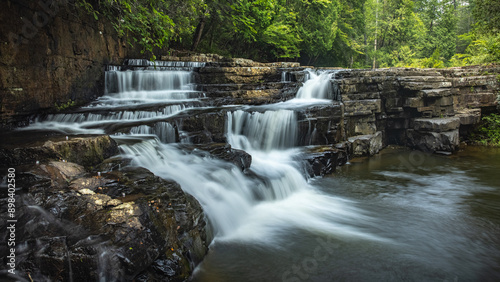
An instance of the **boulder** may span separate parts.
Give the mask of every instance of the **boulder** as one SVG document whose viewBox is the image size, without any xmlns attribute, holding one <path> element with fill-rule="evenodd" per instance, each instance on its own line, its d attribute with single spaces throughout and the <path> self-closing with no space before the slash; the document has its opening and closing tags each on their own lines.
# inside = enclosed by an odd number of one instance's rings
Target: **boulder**
<svg viewBox="0 0 500 282">
<path fill-rule="evenodd" d="M 304 159 L 306 162 L 306 172 L 309 177 L 322 176 L 330 174 L 335 172 L 336 168 L 345 164 L 348 160 L 348 147 L 344 144 L 336 144 L 338 145 L 321 146 L 317 146 L 307 147 L 305 151 Z"/>
<path fill-rule="evenodd" d="M 407 137 L 408 145 L 413 148 L 426 152 L 434 153 L 438 151 L 449 152 L 453 152 L 457 150 L 460 142 L 459 137 L 459 130 L 457 129 L 449 131 L 442 132 L 424 131 L 420 131 L 409 129 L 407 132 Z"/>
<path fill-rule="evenodd" d="M 425 131 L 440 132 L 444 132 L 454 130 L 459 128 L 460 124 L 460 118 L 456 117 L 452 117 L 448 118 L 420 118 L 414 119 L 413 124 L 413 128 L 417 131 Z"/>
<path fill-rule="evenodd" d="M 175 281 L 183 281 L 187 279 L 196 265 L 200 262 L 206 253 L 209 242 L 207 238 L 205 217 L 200 205 L 192 196 L 185 194 L 177 183 L 164 180 L 141 168 L 126 168 L 105 173 L 100 176 L 93 174 L 82 174 L 80 166 L 67 162 L 52 162 L 34 167 L 27 172 L 18 174 L 17 181 L 23 190 L 18 192 L 16 241 L 18 245 L 17 252 L 17 280 L 54 281 L 95 281 L 99 280 L 128 281 L 136 280 L 147 281 L 158 278 Z M 64 181 L 58 181 L 54 179 L 55 174 L 64 176 Z M 4 207 L 8 198 L 1 198 L 0 202 Z M 3 225 L 0 236 L 5 236 L 6 229 Z"/>
<path fill-rule="evenodd" d="M 190 151 L 194 153 L 226 161 L 234 164 L 243 171 L 244 171 L 250 168 L 252 160 L 252 156 L 245 151 L 232 148 L 230 144 L 224 143 L 211 143 L 209 144 L 187 145 L 182 145 L 183 149 Z"/>
<path fill-rule="evenodd" d="M 46 162 L 52 160 L 63 160 L 80 164 L 87 167 L 96 165 L 100 163 L 105 159 L 110 157 L 118 153 L 118 147 L 115 141 L 108 136 L 104 136 L 84 137 L 72 137 L 68 140 L 56 141 L 48 141 L 41 145 L 37 145 L 22 147 L 14 147 L 16 148 L 6 147 L 0 148 L 0 162 L 12 166 L 31 164 L 38 162 Z"/>
<path fill-rule="evenodd" d="M 352 152 L 353 156 L 364 156 L 368 155 L 370 156 L 378 153 L 383 147 L 383 133 L 379 131 L 372 135 L 364 135 L 356 136 L 348 138 L 348 140 L 352 145 Z"/>
</svg>

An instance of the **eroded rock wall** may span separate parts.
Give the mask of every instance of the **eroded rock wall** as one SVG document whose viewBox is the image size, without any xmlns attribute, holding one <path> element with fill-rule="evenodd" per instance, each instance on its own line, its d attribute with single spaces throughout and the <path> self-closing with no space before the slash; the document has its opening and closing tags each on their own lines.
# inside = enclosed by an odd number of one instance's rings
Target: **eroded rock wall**
<svg viewBox="0 0 500 282">
<path fill-rule="evenodd" d="M 43 111 L 64 108 L 68 105 L 84 104 L 101 95 L 104 88 L 104 65 L 109 63 L 120 64 L 126 56 L 139 57 L 139 52 L 134 51 L 119 38 L 110 24 L 105 24 L 86 14 L 82 14 L 75 7 L 74 0 L 43 0 L 37 1 L 9 0 L 0 2 L 0 81 L 0 119 L 2 128 L 22 125 L 29 115 Z"/>
<path fill-rule="evenodd" d="M 500 82 L 498 78 L 500 71 L 500 65 L 481 66 L 441 69 L 420 69 L 398 68 L 371 70 L 343 70 L 336 73 L 332 79 L 332 84 L 336 85 L 340 90 L 345 109 L 346 133 L 348 137 L 364 135 L 375 136 L 375 132 L 382 132 L 384 140 L 383 144 L 401 144 L 431 152 L 438 152 L 443 151 L 450 152 L 456 150 L 459 144 L 459 134 L 466 135 L 470 129 L 479 123 L 482 113 L 495 110 L 498 105 L 497 99 L 500 88 Z"/>
</svg>

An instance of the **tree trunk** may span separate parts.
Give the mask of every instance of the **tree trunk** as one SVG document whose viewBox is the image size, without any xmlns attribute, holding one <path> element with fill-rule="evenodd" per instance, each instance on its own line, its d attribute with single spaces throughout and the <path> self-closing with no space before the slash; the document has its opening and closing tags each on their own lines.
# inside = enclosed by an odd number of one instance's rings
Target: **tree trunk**
<svg viewBox="0 0 500 282">
<path fill-rule="evenodd" d="M 197 26 L 193 39 L 192 51 L 195 51 L 199 44 L 201 40 L 203 32 L 205 25 L 206 19 L 206 15 L 207 15 L 209 11 L 208 8 L 207 9 L 201 17 L 200 20 L 199 24 Z"/>
<path fill-rule="evenodd" d="M 374 49 L 373 67 L 374 70 L 376 67 L 376 60 L 377 42 L 378 24 L 378 0 L 376 2 L 375 12 L 376 10 L 376 15 L 375 32 Z"/>
<path fill-rule="evenodd" d="M 201 38 L 205 24 L 205 17 L 203 16 L 200 20 L 199 24 L 198 24 L 194 35 L 192 49 L 190 50 L 194 51 L 196 50 L 201 40 Z"/>
</svg>

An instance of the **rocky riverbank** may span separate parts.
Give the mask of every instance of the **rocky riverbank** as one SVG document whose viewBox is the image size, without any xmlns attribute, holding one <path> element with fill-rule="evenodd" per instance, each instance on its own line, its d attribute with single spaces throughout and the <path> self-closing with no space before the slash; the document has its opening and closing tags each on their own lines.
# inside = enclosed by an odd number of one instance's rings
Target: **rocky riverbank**
<svg viewBox="0 0 500 282">
<path fill-rule="evenodd" d="M 185 97 L 177 102 L 161 98 L 160 102 L 128 105 L 106 104 L 71 110 L 68 114 L 38 115 L 37 122 L 50 121 L 46 131 L 14 131 L 3 134 L 0 149 L 0 164 L 16 169 L 17 218 L 20 227 L 17 232 L 17 279 L 39 279 L 84 281 L 111 278 L 142 281 L 168 279 L 174 281 L 185 281 L 206 254 L 212 237 L 210 225 L 198 201 L 183 191 L 178 183 L 158 177 L 146 169 L 130 166 L 130 160 L 118 157 L 119 148 L 115 140 L 108 135 L 76 137 L 51 131 L 51 126 L 64 124 L 59 130 L 64 131 L 78 123 L 88 123 L 77 130 L 96 129 L 110 135 L 143 135 L 139 138 L 123 138 L 122 142 L 142 142 L 155 136 L 163 143 L 185 143 L 175 146 L 184 154 L 197 155 L 193 160 L 216 159 L 231 163 L 241 173 L 251 181 L 262 177 L 252 170 L 252 156 L 243 150 L 232 149 L 227 134 L 261 136 L 253 132 L 242 132 L 244 126 L 266 131 L 261 137 L 283 139 L 272 146 L 302 147 L 302 154 L 298 154 L 305 176 L 314 177 L 329 174 L 353 157 L 374 155 L 389 144 L 397 144 L 432 153 L 450 153 L 457 150 L 461 137 L 465 136 L 478 124 L 483 113 L 496 110 L 499 66 L 476 67 L 438 70 L 423 69 L 342 70 L 336 69 L 312 71 L 293 63 L 263 64 L 242 59 L 222 59 L 217 56 L 198 56 L 166 58 L 177 62 L 165 62 L 157 68 L 145 60 L 127 60 L 124 66 L 107 66 L 111 69 L 171 71 L 173 89 L 186 91 Z M 314 103 L 267 105 L 291 100 L 299 95 L 298 91 L 312 75 L 322 76 L 316 90 L 325 92 L 328 102 Z M 2 189 L 2 219 L 7 220 L 7 191 Z M 0 225 L 2 238 L 7 236 L 7 229 Z M 6 246 L 1 246 L 0 253 L 8 253 Z M 228 129 L 229 120 L 238 126 Z M 278 122 L 274 127 L 267 126 L 269 121 Z M 169 81 L 163 73 L 160 81 Z M 259 179 L 262 184 L 269 180 Z M 8 277 L 5 269 L 1 274 Z"/>
<path fill-rule="evenodd" d="M 108 159 L 118 152 L 117 143 L 107 136 L 75 138 L 16 149 L 2 148 L 0 154 L 3 164 L 15 164 L 16 174 L 16 216 L 18 228 L 16 232 L 16 276 L 7 275 L 7 271 L 2 271 L 2 277 L 25 281 L 32 280 L 73 281 L 94 281 L 104 279 L 147 281 L 168 279 L 172 281 L 184 281 L 189 277 L 193 269 L 205 256 L 210 240 L 205 216 L 197 200 L 185 193 L 177 183 L 159 178 L 144 168 L 126 167 L 128 161 L 117 157 Z M 7 219 L 7 196 L 2 195 L 2 223 Z M 5 238 L 7 229 L 2 225 L 0 237 Z M 2 255 L 8 252 L 4 243 L 0 248 Z M 1 189 L 3 195 L 8 189 Z"/>
</svg>

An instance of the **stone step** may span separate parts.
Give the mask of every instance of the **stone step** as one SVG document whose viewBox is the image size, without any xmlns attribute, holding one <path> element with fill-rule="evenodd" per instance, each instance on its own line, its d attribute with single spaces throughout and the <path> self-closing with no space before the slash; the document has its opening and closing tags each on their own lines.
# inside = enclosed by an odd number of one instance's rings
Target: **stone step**
<svg viewBox="0 0 500 282">
<path fill-rule="evenodd" d="M 459 128 L 460 124 L 460 119 L 457 117 L 451 117 L 449 118 L 418 118 L 413 120 L 413 128 L 418 131 L 444 132 L 454 130 Z"/>
<path fill-rule="evenodd" d="M 452 78 L 451 80 L 454 88 L 455 87 L 472 87 L 485 86 L 489 87 L 498 88 L 499 86 L 496 75 L 488 75 L 484 76 L 471 76 Z"/>
<path fill-rule="evenodd" d="M 409 81 L 403 80 L 405 81 L 399 81 L 401 87 L 405 90 L 418 91 L 428 89 L 448 88 L 452 87 L 452 82 L 448 81 L 444 80 L 432 82 L 420 81 Z"/>
<path fill-rule="evenodd" d="M 286 82 L 268 82 L 270 83 L 250 84 L 236 84 L 238 83 L 232 84 L 201 84 L 198 86 L 201 91 L 209 92 L 220 91 L 226 91 L 249 90 L 253 90 L 276 89 L 281 89 L 287 86 L 294 86 L 297 84 Z"/>
<path fill-rule="evenodd" d="M 496 93 L 488 92 L 472 92 L 474 93 L 469 93 L 461 95 L 459 98 L 460 105 L 461 104 L 470 108 L 494 107 L 496 106 L 498 102 L 497 101 L 498 97 Z"/>
<path fill-rule="evenodd" d="M 460 124 L 463 125 L 471 125 L 478 124 L 481 120 L 481 110 L 479 109 L 463 109 L 458 112 L 457 111 L 456 118 L 457 116 L 460 120 Z"/>
<path fill-rule="evenodd" d="M 438 89 L 429 89 L 421 90 L 417 92 L 417 97 L 434 97 L 432 98 L 438 97 L 442 97 L 451 96 L 452 94 L 452 92 L 450 88 L 440 88 Z"/>
</svg>

